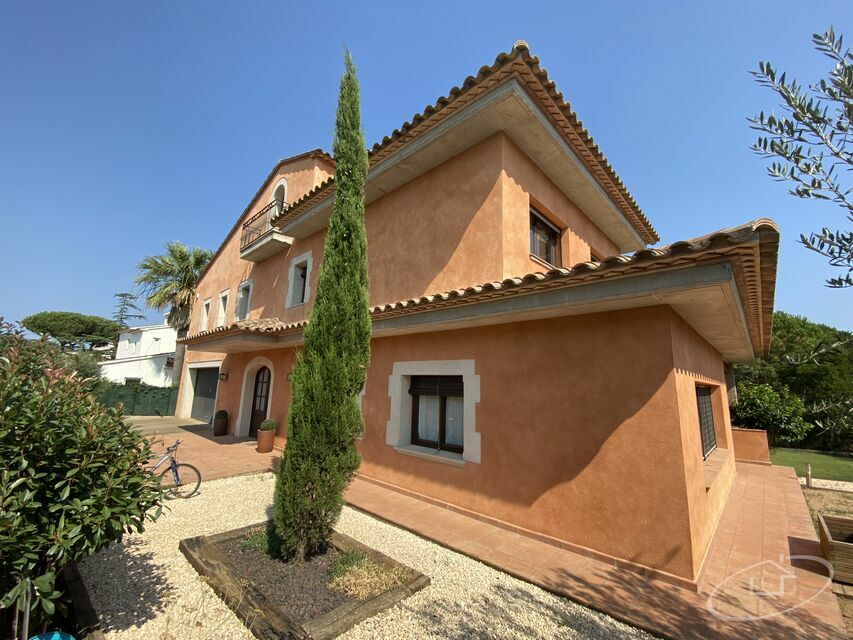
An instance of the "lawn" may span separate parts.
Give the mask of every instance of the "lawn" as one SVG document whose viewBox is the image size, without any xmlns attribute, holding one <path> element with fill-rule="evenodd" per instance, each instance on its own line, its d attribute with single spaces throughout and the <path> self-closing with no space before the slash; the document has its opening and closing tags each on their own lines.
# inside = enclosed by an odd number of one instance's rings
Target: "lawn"
<svg viewBox="0 0 853 640">
<path fill-rule="evenodd" d="M 806 476 L 806 464 L 811 462 L 813 478 L 846 481 L 853 482 L 853 457 L 832 454 L 825 452 L 817 452 L 795 449 L 775 448 L 770 451 L 771 460 L 773 464 L 778 465 L 795 467 L 798 476 L 802 477 Z"/>
</svg>

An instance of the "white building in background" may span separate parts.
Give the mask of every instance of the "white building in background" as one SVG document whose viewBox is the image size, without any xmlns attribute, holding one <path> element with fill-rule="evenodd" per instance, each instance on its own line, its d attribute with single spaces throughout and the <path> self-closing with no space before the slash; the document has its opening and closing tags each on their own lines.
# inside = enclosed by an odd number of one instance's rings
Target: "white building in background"
<svg viewBox="0 0 853 640">
<path fill-rule="evenodd" d="M 169 326 L 164 324 L 129 328 L 120 333 L 117 346 L 115 359 L 101 363 L 101 373 L 108 380 L 121 383 L 137 382 L 160 387 L 172 387 L 174 372 L 174 360 L 177 332 Z"/>
</svg>

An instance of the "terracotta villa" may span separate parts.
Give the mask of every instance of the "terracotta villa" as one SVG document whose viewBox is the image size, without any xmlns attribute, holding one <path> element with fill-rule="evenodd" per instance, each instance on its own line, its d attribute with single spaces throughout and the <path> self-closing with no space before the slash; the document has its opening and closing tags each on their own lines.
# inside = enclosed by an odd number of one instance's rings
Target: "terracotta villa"
<svg viewBox="0 0 853 640">
<path fill-rule="evenodd" d="M 360 478 L 551 541 L 592 557 L 609 559 L 677 584 L 695 585 L 737 472 L 728 404 L 731 365 L 766 353 L 770 340 L 779 234 L 767 218 L 653 249 L 659 235 L 525 43 L 521 42 L 382 140 L 370 150 L 366 205 L 373 340 L 372 360 L 361 401 L 367 429 L 360 443 Z M 177 413 L 208 420 L 216 409 L 226 409 L 234 435 L 253 436 L 264 417 L 280 421 L 276 446 L 283 446 L 291 392 L 288 378 L 311 311 L 335 189 L 333 157 L 317 149 L 278 162 L 232 227 L 200 281 L 193 309 Z"/>
</svg>

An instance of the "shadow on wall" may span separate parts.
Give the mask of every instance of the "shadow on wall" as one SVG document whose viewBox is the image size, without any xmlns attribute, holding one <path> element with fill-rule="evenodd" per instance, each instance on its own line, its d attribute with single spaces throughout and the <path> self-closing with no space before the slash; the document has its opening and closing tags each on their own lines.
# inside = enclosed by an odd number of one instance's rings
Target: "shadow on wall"
<svg viewBox="0 0 853 640">
<path fill-rule="evenodd" d="M 406 466 L 417 464 L 416 475 L 434 484 L 469 490 L 471 496 L 491 498 L 523 506 L 531 506 L 555 487 L 569 483 L 594 467 L 594 479 L 584 478 L 586 485 L 595 484 L 603 492 L 621 491 L 613 499 L 627 501 L 632 493 L 647 503 L 667 473 L 682 475 L 678 415 L 669 351 L 662 351 L 669 338 L 665 325 L 642 335 L 605 321 L 604 314 L 536 321 L 535 332 L 527 322 L 476 329 L 477 348 L 472 349 L 469 329 L 418 335 L 416 342 L 405 336 L 375 340 L 374 352 L 376 361 L 387 352 L 406 354 L 405 360 L 440 360 L 448 357 L 476 359 L 482 398 L 477 407 L 477 430 L 482 436 L 482 463 L 468 465 L 460 472 L 449 472 L 445 465 L 405 458 Z M 370 462 L 393 472 L 400 469 L 400 456 L 384 444 L 389 403 L 370 407 L 368 431 L 378 440 L 380 456 L 370 456 Z M 619 325 L 631 323 L 634 317 L 649 316 L 645 309 L 621 312 Z M 597 514 L 584 514 L 587 524 Z M 599 509 L 606 510 L 609 505 L 603 500 Z"/>
</svg>

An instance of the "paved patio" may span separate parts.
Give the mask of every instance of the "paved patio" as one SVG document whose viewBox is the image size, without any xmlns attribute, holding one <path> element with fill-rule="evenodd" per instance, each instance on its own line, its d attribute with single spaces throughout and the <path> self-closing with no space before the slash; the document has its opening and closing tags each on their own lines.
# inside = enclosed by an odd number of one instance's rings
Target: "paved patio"
<svg viewBox="0 0 853 640">
<path fill-rule="evenodd" d="M 148 437 L 155 453 L 159 453 L 180 438 L 181 444 L 176 455 L 179 461 L 192 464 L 200 470 L 204 481 L 271 470 L 281 455 L 280 451 L 262 454 L 256 452 L 256 440 L 252 438 L 238 438 L 230 435 L 213 437 L 210 425 L 193 420 L 179 419 L 169 416 L 160 418 L 147 416 L 142 418 L 129 416 L 128 420 Z"/>
<path fill-rule="evenodd" d="M 709 638 L 778 640 L 795 638 L 832 639 L 847 637 L 843 619 L 823 565 L 797 556 L 820 556 L 819 544 L 796 476 L 791 468 L 737 463 L 738 476 L 714 537 L 697 593 L 530 538 L 380 485 L 368 479 L 356 478 L 347 493 L 347 502 L 353 506 L 511 574 L 651 632 L 670 638 Z"/>
<path fill-rule="evenodd" d="M 708 638 L 780 640 L 794 638 L 832 639 L 847 637 L 843 619 L 822 564 L 795 556 L 821 556 L 819 545 L 797 477 L 792 468 L 737 463 L 738 475 L 714 537 L 697 591 L 686 589 L 504 529 L 382 485 L 364 477 L 356 477 L 346 494 L 348 504 L 515 576 L 661 636 L 673 638 Z M 223 436 L 214 438 L 206 425 L 186 424 L 163 429 L 145 429 L 156 443 L 156 451 L 180 438 L 179 460 L 195 464 L 207 480 L 275 469 L 281 453 L 257 454 L 254 439 Z"/>
</svg>

